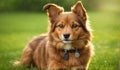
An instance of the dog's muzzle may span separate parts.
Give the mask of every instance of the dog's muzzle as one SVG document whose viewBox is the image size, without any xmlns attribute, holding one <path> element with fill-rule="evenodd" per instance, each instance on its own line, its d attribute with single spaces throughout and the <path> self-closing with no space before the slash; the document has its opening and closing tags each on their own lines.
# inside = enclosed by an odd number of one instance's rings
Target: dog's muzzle
<svg viewBox="0 0 120 70">
<path fill-rule="evenodd" d="M 63 42 L 66 43 L 71 43 L 71 35 L 68 33 L 64 33 L 62 36 Z"/>
</svg>

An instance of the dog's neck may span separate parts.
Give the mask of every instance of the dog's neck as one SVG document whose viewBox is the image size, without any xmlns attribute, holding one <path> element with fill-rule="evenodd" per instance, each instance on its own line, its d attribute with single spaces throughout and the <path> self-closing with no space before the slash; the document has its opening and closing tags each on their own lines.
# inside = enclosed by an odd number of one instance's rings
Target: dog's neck
<svg viewBox="0 0 120 70">
<path fill-rule="evenodd" d="M 69 43 L 67 43 L 66 45 L 65 43 L 64 50 L 69 50 L 74 49 L 76 48 L 72 47 L 73 46 Z"/>
<path fill-rule="evenodd" d="M 72 45 L 68 43 L 69 44 L 65 44 L 64 48 L 65 49 L 60 51 L 64 52 L 64 60 L 68 60 L 69 58 L 69 53 L 74 53 L 75 57 L 75 58 L 79 58 L 80 56 L 80 49 L 79 49 L 72 47 Z"/>
</svg>

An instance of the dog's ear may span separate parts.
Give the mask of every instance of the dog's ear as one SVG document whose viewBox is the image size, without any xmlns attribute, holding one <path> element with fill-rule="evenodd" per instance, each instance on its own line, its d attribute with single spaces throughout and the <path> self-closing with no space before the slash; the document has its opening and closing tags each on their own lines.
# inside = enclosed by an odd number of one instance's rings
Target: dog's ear
<svg viewBox="0 0 120 70">
<path fill-rule="evenodd" d="M 54 4 L 46 4 L 43 8 L 43 10 L 47 10 L 49 17 L 52 19 L 56 18 L 60 13 L 64 11 L 65 10 L 61 7 Z"/>
<path fill-rule="evenodd" d="M 87 18 L 86 11 L 81 2 L 82 1 L 78 1 L 71 9 L 71 11 L 79 16 L 84 20 L 88 19 Z"/>
<path fill-rule="evenodd" d="M 48 13 L 49 18 L 51 25 L 50 23 L 51 28 L 50 26 L 51 29 L 50 30 L 52 33 L 55 29 L 56 24 L 55 23 L 55 19 L 56 19 L 59 14 L 60 16 L 60 12 L 61 13 L 65 10 L 63 8 L 54 4 L 46 4 L 43 8 L 44 11 L 45 9 Z"/>
</svg>

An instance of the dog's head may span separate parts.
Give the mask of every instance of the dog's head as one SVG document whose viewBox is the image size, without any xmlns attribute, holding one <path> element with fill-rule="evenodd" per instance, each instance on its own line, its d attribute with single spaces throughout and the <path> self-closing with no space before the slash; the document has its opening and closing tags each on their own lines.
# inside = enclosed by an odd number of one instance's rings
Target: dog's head
<svg viewBox="0 0 120 70">
<path fill-rule="evenodd" d="M 58 41 L 62 41 L 64 43 L 70 43 L 74 41 L 78 40 L 86 36 L 86 33 L 88 36 L 89 29 L 87 27 L 87 23 L 86 25 L 87 21 L 87 15 L 86 11 L 83 6 L 81 2 L 79 1 L 71 8 L 71 12 L 64 12 L 64 9 L 61 7 L 54 4 L 49 4 L 45 5 L 43 9 L 46 10 L 47 10 L 50 22 L 50 32 L 49 32 L 51 36 L 52 36 L 54 40 Z"/>
</svg>

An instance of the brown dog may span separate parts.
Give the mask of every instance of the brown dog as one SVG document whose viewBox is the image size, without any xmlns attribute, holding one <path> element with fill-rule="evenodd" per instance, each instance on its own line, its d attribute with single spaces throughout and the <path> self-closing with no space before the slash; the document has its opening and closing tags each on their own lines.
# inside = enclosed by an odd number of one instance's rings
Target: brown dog
<svg viewBox="0 0 120 70">
<path fill-rule="evenodd" d="M 92 56 L 94 52 L 92 43 L 91 42 L 91 38 L 92 36 L 90 28 L 88 25 L 88 19 L 87 14 L 81 2 L 79 1 L 72 7 L 71 12 L 64 12 L 64 9 L 61 7 L 54 4 L 48 4 L 44 6 L 44 10 L 47 10 L 49 18 L 50 23 L 50 27 L 49 31 L 47 35 L 44 35 L 38 36 L 28 43 L 29 44 L 25 47 L 22 58 L 21 59 L 17 64 L 28 65 L 34 64 L 38 69 L 43 70 L 87 70 L 91 57 Z"/>
</svg>

